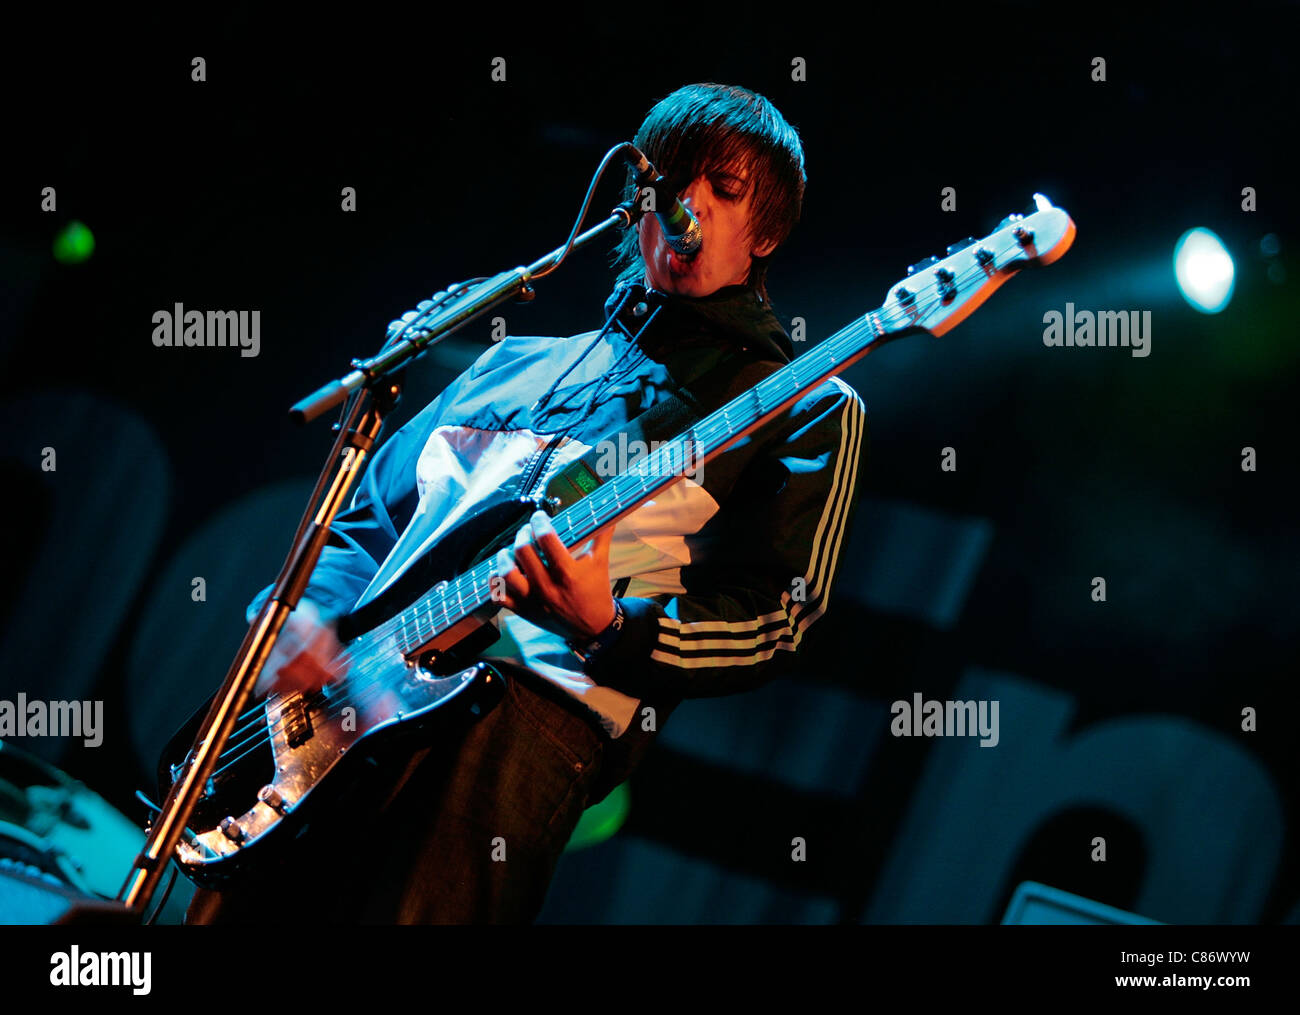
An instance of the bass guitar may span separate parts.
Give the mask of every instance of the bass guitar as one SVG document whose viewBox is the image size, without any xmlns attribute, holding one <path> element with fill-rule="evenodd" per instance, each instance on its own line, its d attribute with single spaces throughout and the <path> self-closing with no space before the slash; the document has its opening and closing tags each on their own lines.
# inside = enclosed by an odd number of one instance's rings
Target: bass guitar
<svg viewBox="0 0 1300 1015">
<path fill-rule="evenodd" d="M 1019 268 L 1053 263 L 1070 248 L 1076 229 L 1068 214 L 1037 193 L 1030 214 L 1008 216 L 990 235 L 949 246 L 946 257 L 923 261 L 891 289 L 881 307 L 854 321 L 561 511 L 550 498 L 507 498 L 479 512 L 416 562 L 384 593 L 338 623 L 349 665 L 345 676 L 312 693 L 272 694 L 245 713 L 225 748 L 177 849 L 177 863 L 190 879 L 204 886 L 221 885 L 302 830 L 310 813 L 342 783 L 348 770 L 406 732 L 428 731 L 492 707 L 503 677 L 484 661 L 448 666 L 448 660 L 472 660 L 479 646 L 496 637 L 490 621 L 500 607 L 493 595 L 494 554 L 539 506 L 551 513 L 554 528 L 566 547 L 577 547 L 681 477 L 668 463 L 692 460 L 704 464 L 791 407 L 798 399 L 885 342 L 914 332 L 940 336 L 965 319 Z M 159 768 L 162 795 L 184 772 L 206 706 L 168 745 Z"/>
</svg>

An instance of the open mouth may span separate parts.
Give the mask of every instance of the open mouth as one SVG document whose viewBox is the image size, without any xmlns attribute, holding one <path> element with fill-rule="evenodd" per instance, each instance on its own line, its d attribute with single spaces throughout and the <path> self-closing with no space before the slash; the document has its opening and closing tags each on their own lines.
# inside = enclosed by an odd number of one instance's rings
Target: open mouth
<svg viewBox="0 0 1300 1015">
<path fill-rule="evenodd" d="M 687 255 L 680 254 L 670 248 L 668 251 L 668 261 L 670 270 L 676 273 L 685 273 L 690 271 L 693 263 L 698 257 L 702 247 L 692 253 Z"/>
</svg>

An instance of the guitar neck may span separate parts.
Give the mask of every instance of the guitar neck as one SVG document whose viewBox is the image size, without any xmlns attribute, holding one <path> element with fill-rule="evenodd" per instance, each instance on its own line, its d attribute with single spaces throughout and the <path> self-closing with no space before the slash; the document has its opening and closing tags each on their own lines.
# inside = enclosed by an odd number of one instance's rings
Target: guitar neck
<svg viewBox="0 0 1300 1015">
<path fill-rule="evenodd" d="M 892 329 L 882 324 L 881 311 L 875 311 L 844 328 L 690 427 L 552 518 L 552 524 L 564 545 L 570 549 L 628 514 L 669 485 L 715 457 L 780 414 L 827 379 L 850 366 L 880 344 L 919 331 L 909 323 Z M 412 652 L 479 610 L 492 605 L 491 586 L 496 564 L 491 557 L 419 598 L 389 622 L 400 634 L 404 650 Z"/>
</svg>

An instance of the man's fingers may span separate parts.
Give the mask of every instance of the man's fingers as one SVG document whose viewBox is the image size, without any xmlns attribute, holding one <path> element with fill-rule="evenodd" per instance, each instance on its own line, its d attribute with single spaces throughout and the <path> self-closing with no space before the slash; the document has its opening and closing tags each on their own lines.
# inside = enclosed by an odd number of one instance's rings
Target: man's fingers
<svg viewBox="0 0 1300 1015">
<path fill-rule="evenodd" d="M 331 617 L 324 614 L 318 605 L 304 597 L 293 612 L 289 614 L 255 686 L 254 693 L 260 697 L 273 693 L 286 693 L 311 691 L 346 675 L 351 659 L 339 640 Z"/>
<path fill-rule="evenodd" d="M 290 660 L 306 648 L 305 631 L 303 625 L 292 623 L 293 615 L 282 629 L 275 645 L 274 650 Z"/>
<path fill-rule="evenodd" d="M 533 544 L 532 528 L 526 524 L 517 531 L 513 549 L 513 554 L 516 565 L 522 572 L 530 586 L 542 590 L 549 588 L 552 584 L 545 565 L 542 562 L 537 547 Z"/>
<path fill-rule="evenodd" d="M 339 654 L 342 648 L 333 630 L 328 627 L 321 627 L 314 631 L 305 649 L 319 659 L 331 659 Z"/>
<path fill-rule="evenodd" d="M 330 681 L 338 680 L 346 676 L 352 662 L 350 654 L 336 643 L 336 650 L 327 657 L 321 657 L 326 660 L 324 664 L 330 675 Z"/>
<path fill-rule="evenodd" d="M 580 560 L 589 557 L 593 560 L 597 569 L 608 572 L 610 551 L 613 538 L 613 526 L 603 529 L 581 546 L 573 559 Z"/>
<path fill-rule="evenodd" d="M 269 667 L 264 667 L 258 676 L 253 692 L 254 696 L 260 699 L 271 693 L 278 678 L 276 674 L 271 671 Z"/>
<path fill-rule="evenodd" d="M 559 538 L 548 516 L 543 511 L 536 511 L 530 519 L 530 525 L 534 541 L 548 562 L 548 567 L 556 577 L 562 578 L 568 575 L 572 564 L 572 556 Z"/>
<path fill-rule="evenodd" d="M 315 656 L 307 652 L 302 652 L 279 669 L 272 690 L 281 693 L 314 691 L 333 678 L 335 674 Z"/>
<path fill-rule="evenodd" d="M 610 525 L 599 531 L 592 540 L 592 553 L 599 564 L 608 567 L 609 556 L 614 533 L 614 526 Z"/>
<path fill-rule="evenodd" d="M 516 566 L 509 550 L 503 549 L 498 551 L 496 558 L 495 573 L 501 584 L 493 591 L 495 596 L 507 609 L 514 610 L 519 601 L 527 598 L 529 586 L 525 577 Z"/>
</svg>

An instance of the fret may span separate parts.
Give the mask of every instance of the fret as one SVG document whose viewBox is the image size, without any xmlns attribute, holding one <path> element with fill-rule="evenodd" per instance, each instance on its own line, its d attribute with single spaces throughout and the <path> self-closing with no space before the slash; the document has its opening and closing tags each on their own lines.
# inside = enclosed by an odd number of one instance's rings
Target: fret
<svg viewBox="0 0 1300 1015">
<path fill-rule="evenodd" d="M 401 622 L 399 641 L 399 646 L 403 651 L 407 651 L 413 647 L 413 643 L 409 640 L 406 630 L 406 626 L 408 619 L 407 613 L 405 611 L 398 616 Z"/>
</svg>

